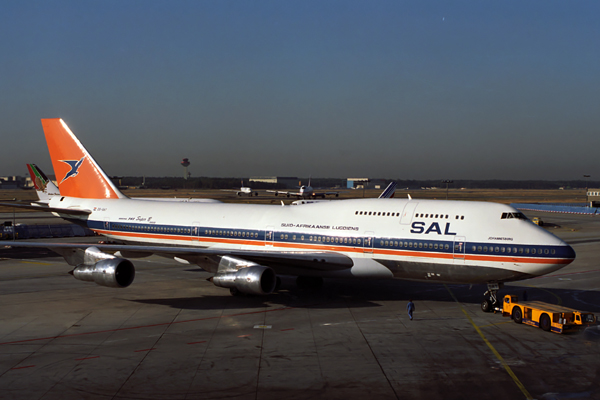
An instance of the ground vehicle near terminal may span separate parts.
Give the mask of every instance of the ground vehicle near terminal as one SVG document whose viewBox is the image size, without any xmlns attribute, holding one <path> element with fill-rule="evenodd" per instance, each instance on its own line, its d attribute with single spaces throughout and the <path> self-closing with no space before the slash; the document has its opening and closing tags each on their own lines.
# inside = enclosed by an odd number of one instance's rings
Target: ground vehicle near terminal
<svg viewBox="0 0 600 400">
<path fill-rule="evenodd" d="M 532 220 L 533 223 L 539 226 L 543 226 L 544 225 L 543 220 L 539 217 L 533 217 Z"/>
<path fill-rule="evenodd" d="M 532 301 L 519 303 L 517 295 L 506 295 L 503 302 L 502 315 L 506 317 L 511 317 L 515 323 L 522 323 L 533 326 L 539 327 L 544 330 L 559 333 L 564 333 L 582 330 L 589 326 L 597 324 L 594 314 L 580 311 L 557 305 L 536 301 Z"/>
</svg>

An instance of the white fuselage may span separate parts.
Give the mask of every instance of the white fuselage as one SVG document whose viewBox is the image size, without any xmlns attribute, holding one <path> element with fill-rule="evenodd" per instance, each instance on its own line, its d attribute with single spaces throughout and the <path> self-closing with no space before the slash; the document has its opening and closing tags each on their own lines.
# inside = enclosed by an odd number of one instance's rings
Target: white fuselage
<svg viewBox="0 0 600 400">
<path fill-rule="evenodd" d="M 130 199 L 82 199 L 65 197 L 52 199 L 50 207 L 90 209 L 93 213 L 79 221 L 102 235 L 127 242 L 181 246 L 197 246 L 206 248 L 287 252 L 329 251 L 343 254 L 353 259 L 354 267 L 344 271 L 310 271 L 279 266 L 276 271 L 282 274 L 328 276 L 394 277 L 406 279 L 455 283 L 479 283 L 511 281 L 549 273 L 570 263 L 575 257 L 573 249 L 560 239 L 525 219 L 504 218 L 503 214 L 519 212 L 509 206 L 497 203 L 395 199 L 358 199 L 308 204 L 303 207 L 220 203 L 176 203 L 145 201 Z"/>
</svg>

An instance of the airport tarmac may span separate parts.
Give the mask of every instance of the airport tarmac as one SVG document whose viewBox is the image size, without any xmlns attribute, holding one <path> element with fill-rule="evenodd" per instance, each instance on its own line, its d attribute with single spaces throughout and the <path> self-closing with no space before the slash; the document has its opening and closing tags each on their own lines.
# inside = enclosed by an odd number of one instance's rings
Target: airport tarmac
<svg viewBox="0 0 600 400">
<path fill-rule="evenodd" d="M 133 260 L 137 271 L 135 282 L 129 288 L 117 290 L 75 280 L 63 259 L 47 251 L 0 249 L 0 399 L 352 399 L 357 398 L 380 399 L 600 399 L 600 343 L 580 334 L 560 335 L 513 323 L 509 318 L 479 310 L 485 286 L 442 285 L 401 281 L 326 280 L 321 292 L 296 289 L 293 279 L 284 279 L 281 291 L 265 297 L 237 297 L 205 280 L 211 275 L 198 268 L 157 257 Z M 499 295 L 527 292 L 529 299 L 551 302 L 600 314 L 600 217 L 535 212 L 527 216 L 541 216 L 548 229 L 572 244 L 578 256 L 574 263 L 550 275 L 506 285 Z M 411 322 L 405 312 L 407 300 L 413 299 L 416 305 L 415 319 Z"/>
</svg>

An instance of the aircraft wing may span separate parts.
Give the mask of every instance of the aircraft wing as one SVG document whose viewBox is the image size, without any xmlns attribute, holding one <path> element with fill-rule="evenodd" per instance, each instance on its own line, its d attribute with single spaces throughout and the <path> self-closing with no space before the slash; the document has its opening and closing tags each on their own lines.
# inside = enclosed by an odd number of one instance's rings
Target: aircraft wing
<svg viewBox="0 0 600 400">
<path fill-rule="evenodd" d="M 318 271 L 330 271 L 347 269 L 353 267 L 353 261 L 345 255 L 333 252 L 273 251 L 268 251 L 202 248 L 196 247 L 182 247 L 112 244 L 78 243 L 21 242 L 10 242 L 11 247 L 47 248 L 63 256 L 68 261 L 70 255 L 80 250 L 84 250 L 90 247 L 95 247 L 104 252 L 110 253 L 119 252 L 123 258 L 135 258 L 146 257 L 154 254 L 171 258 L 176 257 L 196 264 L 199 259 L 207 257 L 233 256 L 277 269 L 278 266 L 295 267 Z"/>
</svg>

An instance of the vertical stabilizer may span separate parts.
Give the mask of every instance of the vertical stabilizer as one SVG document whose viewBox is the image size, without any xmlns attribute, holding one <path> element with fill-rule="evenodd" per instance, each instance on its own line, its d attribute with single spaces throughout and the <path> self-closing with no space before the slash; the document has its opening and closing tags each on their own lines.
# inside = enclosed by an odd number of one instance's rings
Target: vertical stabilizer
<svg viewBox="0 0 600 400">
<path fill-rule="evenodd" d="M 85 198 L 109 199 L 126 198 L 119 191 L 71 131 L 62 119 L 41 119 L 59 190 L 62 196 Z"/>
<path fill-rule="evenodd" d="M 44 173 L 41 169 L 34 164 L 26 164 L 33 184 L 39 199 L 40 200 L 46 202 L 52 198 L 60 195 L 59 189 Z"/>
</svg>

